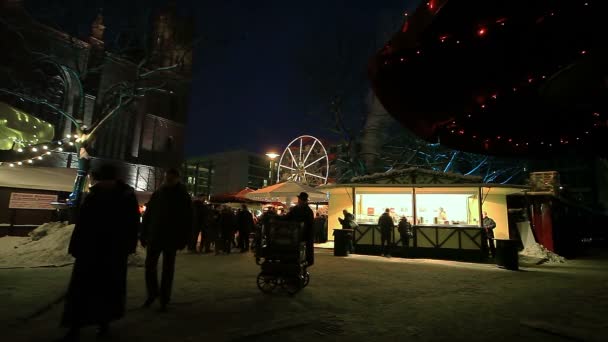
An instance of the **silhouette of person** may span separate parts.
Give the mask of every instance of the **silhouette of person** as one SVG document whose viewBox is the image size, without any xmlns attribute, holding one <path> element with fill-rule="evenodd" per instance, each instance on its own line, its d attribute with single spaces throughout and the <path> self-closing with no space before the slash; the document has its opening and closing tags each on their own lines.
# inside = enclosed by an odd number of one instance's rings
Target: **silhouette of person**
<svg viewBox="0 0 608 342">
<path fill-rule="evenodd" d="M 68 251 L 75 259 L 61 320 L 61 325 L 70 329 L 61 341 L 78 341 L 81 327 L 89 325 L 99 325 L 98 335 L 102 336 L 108 333 L 110 322 L 122 318 L 125 312 L 127 263 L 128 255 L 135 252 L 140 218 L 139 207 L 133 188 L 118 179 L 118 170 L 110 164 L 103 164 L 91 173 L 92 183 L 89 193 L 85 196 L 79 209 L 79 214 L 71 238 Z"/>
<path fill-rule="evenodd" d="M 175 267 L 176 252 L 185 248 L 190 238 L 191 232 L 192 208 L 192 200 L 185 187 L 180 181 L 179 172 L 175 169 L 170 169 L 166 171 L 163 185 L 152 194 L 143 218 L 142 230 L 140 241 L 143 247 L 147 249 L 145 264 L 145 276 L 147 291 L 147 298 L 143 306 L 148 307 L 160 296 L 161 312 L 166 311 L 170 299 Z M 162 253 L 163 257 L 161 283 L 159 288 L 157 271 L 159 258 Z"/>
</svg>

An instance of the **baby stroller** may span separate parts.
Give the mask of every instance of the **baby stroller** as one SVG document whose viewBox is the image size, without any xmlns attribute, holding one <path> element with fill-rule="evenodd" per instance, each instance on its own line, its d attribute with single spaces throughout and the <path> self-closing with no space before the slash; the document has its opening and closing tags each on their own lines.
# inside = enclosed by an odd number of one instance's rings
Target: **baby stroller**
<svg viewBox="0 0 608 342">
<path fill-rule="evenodd" d="M 291 295 L 295 294 L 309 284 L 310 275 L 307 271 L 306 253 L 306 249 L 303 231 L 303 223 L 288 221 L 272 220 L 270 223 L 262 227 L 261 233 L 258 241 L 255 253 L 256 263 L 261 266 L 261 271 L 257 277 L 257 286 L 264 293 L 271 293 L 278 287 L 285 290 Z"/>
</svg>

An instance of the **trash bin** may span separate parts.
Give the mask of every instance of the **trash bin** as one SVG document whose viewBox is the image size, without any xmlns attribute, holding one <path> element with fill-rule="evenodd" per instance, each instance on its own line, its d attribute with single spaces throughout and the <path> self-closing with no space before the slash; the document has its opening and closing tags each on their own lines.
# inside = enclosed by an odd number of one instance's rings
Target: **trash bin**
<svg viewBox="0 0 608 342">
<path fill-rule="evenodd" d="M 496 246 L 496 262 L 497 266 L 503 267 L 509 270 L 518 270 L 518 252 L 519 240 L 509 239 L 494 239 Z"/>
<path fill-rule="evenodd" d="M 334 243 L 334 256 L 348 256 L 349 252 L 350 241 L 352 237 L 353 229 L 333 229 Z"/>
</svg>

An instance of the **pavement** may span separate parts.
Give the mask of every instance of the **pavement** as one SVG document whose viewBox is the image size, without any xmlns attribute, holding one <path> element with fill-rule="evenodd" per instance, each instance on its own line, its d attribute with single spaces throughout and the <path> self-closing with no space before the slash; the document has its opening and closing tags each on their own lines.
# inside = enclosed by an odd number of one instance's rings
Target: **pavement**
<svg viewBox="0 0 608 342">
<path fill-rule="evenodd" d="M 604 341 L 608 335 L 608 259 L 605 251 L 559 264 L 528 265 L 515 272 L 499 268 L 494 265 L 423 259 L 406 259 L 356 255 L 335 258 L 330 249 L 317 249 L 316 264 L 310 268 L 311 278 L 310 285 L 294 296 L 285 293 L 261 294 L 256 285 L 256 277 L 260 270 L 251 253 L 220 255 L 178 254 L 172 302 L 167 313 L 159 313 L 156 308 L 140 309 L 145 297 L 143 268 L 130 268 L 128 274 L 128 311 L 123 319 L 112 324 L 109 341 L 280 341 L 396 341 L 404 339 L 422 341 L 573 341 Z M 70 276 L 71 266 L 51 268 L 0 269 L 0 330 L 3 341 L 53 341 L 65 332 L 58 326 L 63 304 L 62 299 Z M 92 328 L 83 330 L 82 341 L 98 341 Z"/>
</svg>

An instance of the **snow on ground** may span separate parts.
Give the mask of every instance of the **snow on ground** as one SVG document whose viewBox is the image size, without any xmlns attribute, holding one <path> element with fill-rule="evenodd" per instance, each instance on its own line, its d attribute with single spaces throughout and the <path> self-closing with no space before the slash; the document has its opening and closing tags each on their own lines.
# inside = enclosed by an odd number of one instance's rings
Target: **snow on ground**
<svg viewBox="0 0 608 342">
<path fill-rule="evenodd" d="M 75 259 L 67 252 L 74 225 L 70 225 L 60 222 L 53 222 L 44 224 L 33 230 L 28 237 L 12 237 L 8 236 L 0 238 L 0 268 L 43 267 L 71 265 Z M 134 266 L 143 266 L 145 258 L 145 250 L 138 245 L 137 252 L 129 257 L 129 265 Z"/>
<path fill-rule="evenodd" d="M 560 256 L 555 253 L 550 251 L 540 244 L 536 243 L 532 243 L 524 248 L 524 250 L 520 252 L 520 255 L 527 257 L 536 258 L 541 259 L 540 262 L 553 263 L 565 263 L 566 261 L 565 257 Z"/>
<path fill-rule="evenodd" d="M 311 281 L 309 286 L 293 297 L 280 293 L 264 295 L 256 287 L 255 279 L 260 270 L 251 253 L 223 255 L 180 253 L 177 258 L 173 297 L 169 313 L 160 315 L 156 310 L 158 303 L 150 310 L 139 309 L 145 298 L 144 268 L 129 268 L 127 310 L 126 317 L 112 325 L 114 335 L 111 341 L 249 341 L 394 341 L 409 340 L 432 341 L 565 341 L 570 340 L 601 341 L 608 332 L 608 295 L 605 290 L 608 283 L 608 258 L 572 260 L 564 264 L 547 264 L 524 267 L 519 271 L 504 270 L 492 265 L 437 260 L 388 258 L 358 255 L 334 257 L 330 250 L 318 249 L 316 265 L 310 268 Z M 4 307 L 30 307 L 33 313 L 67 288 L 71 266 L 55 268 L 52 278 L 47 268 L 0 270 L 0 284 L 11 284 L 12 290 L 0 289 Z M 13 342 L 26 341 L 31 342 L 52 340 L 65 332 L 57 326 L 63 308 L 60 303 L 38 317 L 1 327 L 4 337 Z M 82 341 L 95 341 L 94 329 L 85 329 Z M 41 292 L 45 281 L 53 291 Z M 10 316 L 5 322 L 16 320 Z"/>
<path fill-rule="evenodd" d="M 130 268 L 128 272 L 128 309 L 125 318 L 113 324 L 114 341 L 197 341 L 201 340 L 228 341 L 396 341 L 406 339 L 430 341 L 459 340 L 467 341 L 510 340 L 559 341 L 574 340 L 599 341 L 608 335 L 608 324 L 604 318 L 608 315 L 608 255 L 595 259 L 570 260 L 566 263 L 548 263 L 523 267 L 518 271 L 503 270 L 491 264 L 423 259 L 407 259 L 360 255 L 334 257 L 331 250 L 318 248 L 309 286 L 293 297 L 280 293 L 265 295 L 256 288 L 256 278 L 260 270 L 251 253 L 236 253 L 225 255 L 178 253 L 172 303 L 168 314 L 139 308 L 146 296 L 143 268 Z M 64 333 L 58 326 L 63 303 L 59 302 L 68 285 L 72 266 L 41 268 L 36 266 L 60 265 L 71 262 L 67 247 L 73 226 L 50 224 L 40 227 L 27 238 L 0 237 L 0 263 L 6 267 L 26 267 L 15 269 L 0 269 L 0 326 L 4 339 L 12 341 L 49 341 Z M 83 341 L 95 341 L 93 330 L 85 328 Z M 549 257 L 545 249 L 526 251 L 537 257 Z M 144 254 L 141 248 L 132 260 L 142 263 Z"/>
</svg>

